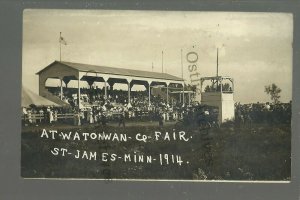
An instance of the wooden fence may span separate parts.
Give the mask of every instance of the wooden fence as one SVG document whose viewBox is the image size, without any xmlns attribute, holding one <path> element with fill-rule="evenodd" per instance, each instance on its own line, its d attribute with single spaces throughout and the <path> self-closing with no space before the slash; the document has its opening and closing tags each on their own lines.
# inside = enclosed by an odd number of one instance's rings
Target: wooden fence
<svg viewBox="0 0 300 200">
<path fill-rule="evenodd" d="M 47 114 L 39 113 L 32 113 L 24 115 L 23 113 L 22 117 L 22 121 L 34 123 L 50 122 L 49 116 L 47 112 Z M 74 119 L 74 115 L 73 113 L 57 114 L 54 113 L 53 116 L 53 121 L 63 121 L 69 119 Z"/>
</svg>

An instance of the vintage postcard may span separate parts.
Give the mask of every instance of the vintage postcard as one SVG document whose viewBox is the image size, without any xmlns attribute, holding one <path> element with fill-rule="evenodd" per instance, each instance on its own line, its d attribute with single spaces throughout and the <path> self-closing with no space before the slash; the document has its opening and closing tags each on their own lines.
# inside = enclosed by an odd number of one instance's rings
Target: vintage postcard
<svg viewBox="0 0 300 200">
<path fill-rule="evenodd" d="M 56 178 L 122 180 L 135 180 L 212 181 L 291 181 L 291 121 L 292 91 L 293 15 L 288 13 L 157 11 L 101 10 L 62 10 L 28 9 L 23 11 L 22 94 L 21 104 L 22 120 L 21 147 L 21 174 L 23 178 Z"/>
</svg>

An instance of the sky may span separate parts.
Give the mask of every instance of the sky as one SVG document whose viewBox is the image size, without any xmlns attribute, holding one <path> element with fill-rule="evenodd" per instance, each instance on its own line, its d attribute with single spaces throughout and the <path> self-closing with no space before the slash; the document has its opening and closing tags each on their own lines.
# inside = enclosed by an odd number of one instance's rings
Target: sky
<svg viewBox="0 0 300 200">
<path fill-rule="evenodd" d="M 59 60 L 59 35 L 60 31 L 67 44 L 62 46 L 62 61 L 74 62 L 97 65 L 162 72 L 162 51 L 164 52 L 163 61 L 164 72 L 180 77 L 182 76 L 181 67 L 183 68 L 183 78 L 189 83 L 191 74 L 188 69 L 189 64 L 186 59 L 186 54 L 191 51 L 197 52 L 198 58 L 196 63 L 199 77 L 216 76 L 216 69 L 217 49 L 219 49 L 219 75 L 228 76 L 234 78 L 234 101 L 243 103 L 267 102 L 271 99 L 264 91 L 265 86 L 274 83 L 282 89 L 280 101 L 285 102 L 292 100 L 292 68 L 293 18 L 292 14 L 286 13 L 224 12 L 158 11 L 82 10 L 58 10 L 28 9 L 23 12 L 23 35 L 22 82 L 24 86 L 38 93 L 38 77 L 35 73 L 47 66 L 55 60 Z M 181 48 L 183 53 L 182 66 L 181 63 Z M 59 84 L 55 81 L 54 86 Z"/>
</svg>

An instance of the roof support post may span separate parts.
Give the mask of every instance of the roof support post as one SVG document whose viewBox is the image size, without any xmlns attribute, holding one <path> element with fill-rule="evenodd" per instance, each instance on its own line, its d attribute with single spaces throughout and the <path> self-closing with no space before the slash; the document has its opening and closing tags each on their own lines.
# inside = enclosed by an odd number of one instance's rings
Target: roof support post
<svg viewBox="0 0 300 200">
<path fill-rule="evenodd" d="M 149 107 L 151 104 L 151 85 L 152 81 L 147 81 L 148 83 L 148 93 Z"/>
<path fill-rule="evenodd" d="M 78 85 L 78 93 L 77 97 L 78 107 L 78 111 L 80 109 L 81 101 L 80 97 L 81 98 L 80 84 L 80 79 L 78 79 L 77 83 L 78 83 L 77 87 Z"/>
<path fill-rule="evenodd" d="M 185 90 L 184 89 L 185 85 L 183 81 L 182 83 L 182 87 L 183 91 L 182 100 L 183 105 L 182 105 L 184 108 L 185 104 Z"/>
<path fill-rule="evenodd" d="M 105 76 L 103 76 L 104 84 L 105 98 L 106 101 L 108 98 L 107 89 L 107 85 L 109 77 Z"/>
<path fill-rule="evenodd" d="M 222 88 L 222 78 L 220 78 L 220 90 L 221 94 L 223 89 Z"/>
<path fill-rule="evenodd" d="M 128 87 L 128 102 L 127 106 L 131 106 L 131 102 L 130 104 L 131 100 L 131 95 L 130 97 L 131 93 L 131 83 L 132 79 L 128 78 L 127 77 Z"/>
<path fill-rule="evenodd" d="M 169 86 L 170 82 L 166 82 L 167 94 L 167 106 L 169 106 Z"/>
<path fill-rule="evenodd" d="M 78 109 L 80 109 L 81 102 L 80 99 L 81 95 L 80 86 L 80 78 L 78 78 L 78 95 L 77 96 L 78 100 L 77 98 L 78 102 Z"/>
<path fill-rule="evenodd" d="M 107 99 L 107 95 L 108 97 L 107 92 L 107 82 L 105 80 L 104 84 L 105 96 L 106 101 Z"/>
<path fill-rule="evenodd" d="M 179 94 L 179 98 L 180 104 L 182 102 L 181 95 L 181 93 L 177 93 Z"/>
<path fill-rule="evenodd" d="M 79 71 L 78 75 L 77 79 L 78 77 L 78 83 L 77 81 L 78 85 L 77 84 L 78 88 L 78 96 L 77 94 L 78 102 L 77 100 L 78 104 L 78 112 L 80 108 L 81 110 L 81 94 L 80 85 L 80 81 L 83 76 Z M 79 118 L 79 124 L 80 122 L 80 116 Z"/>
<path fill-rule="evenodd" d="M 62 101 L 63 97 L 63 78 L 60 78 L 60 98 Z"/>
<path fill-rule="evenodd" d="M 188 101 L 190 107 L 191 99 L 191 93 L 189 91 L 188 95 L 189 99 L 189 103 Z"/>
</svg>

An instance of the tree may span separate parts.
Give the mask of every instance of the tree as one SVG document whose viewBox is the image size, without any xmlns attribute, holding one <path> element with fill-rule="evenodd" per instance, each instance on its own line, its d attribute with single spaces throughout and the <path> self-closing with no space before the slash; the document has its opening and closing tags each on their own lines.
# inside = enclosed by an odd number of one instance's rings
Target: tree
<svg viewBox="0 0 300 200">
<path fill-rule="evenodd" d="M 280 102 L 279 99 L 280 99 L 280 95 L 279 95 L 281 91 L 281 90 L 277 85 L 273 83 L 273 84 L 266 86 L 265 87 L 265 92 L 269 95 L 270 95 L 272 101 L 276 104 Z"/>
</svg>

